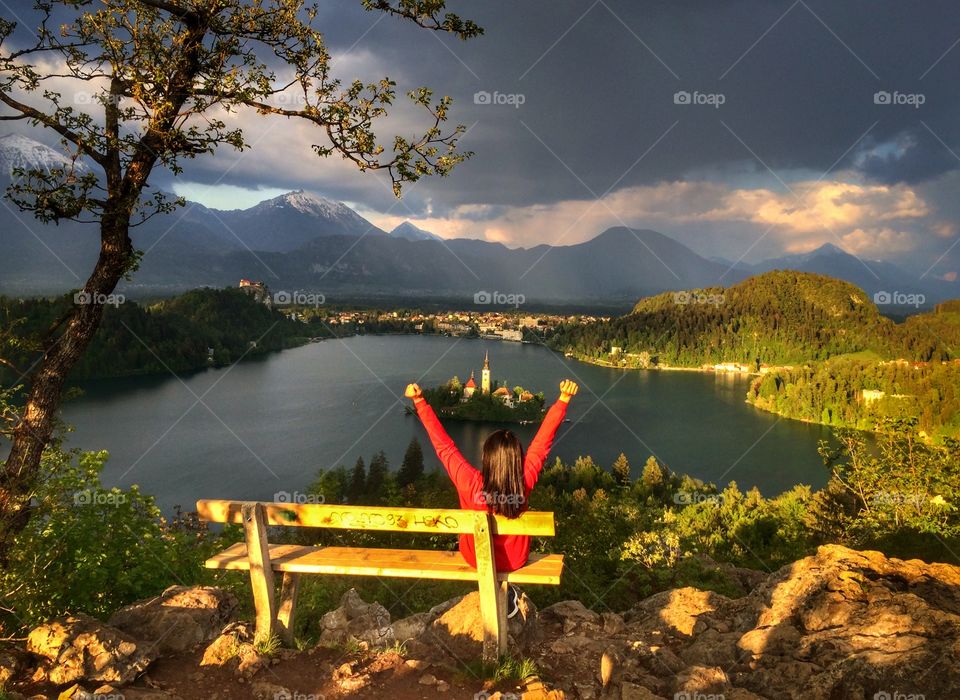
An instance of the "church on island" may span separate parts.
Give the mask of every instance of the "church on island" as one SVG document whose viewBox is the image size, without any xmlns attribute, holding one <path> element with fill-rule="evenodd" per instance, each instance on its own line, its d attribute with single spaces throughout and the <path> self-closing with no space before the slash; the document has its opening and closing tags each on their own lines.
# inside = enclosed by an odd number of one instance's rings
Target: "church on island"
<svg viewBox="0 0 960 700">
<path fill-rule="evenodd" d="M 510 407 L 514 406 L 515 401 L 524 402 L 534 398 L 533 394 L 527 391 L 522 391 L 518 397 L 504 385 L 492 390 L 491 372 L 488 352 L 486 352 L 481 373 L 480 392 L 484 395 L 491 395 Z M 463 393 L 461 401 L 465 402 L 474 396 L 478 388 L 473 370 L 471 370 L 469 379 L 463 387 Z"/>
</svg>

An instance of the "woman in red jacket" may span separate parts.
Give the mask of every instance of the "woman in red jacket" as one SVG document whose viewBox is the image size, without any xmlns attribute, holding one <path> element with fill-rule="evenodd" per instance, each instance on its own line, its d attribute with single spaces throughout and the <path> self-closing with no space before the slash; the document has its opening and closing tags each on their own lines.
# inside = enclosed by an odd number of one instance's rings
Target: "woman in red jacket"
<svg viewBox="0 0 960 700">
<path fill-rule="evenodd" d="M 405 396 L 411 398 L 439 458 L 457 490 L 461 509 L 483 510 L 513 518 L 526 511 L 529 497 L 547 457 L 556 432 L 565 415 L 569 399 L 578 392 L 578 385 L 569 379 L 560 383 L 560 397 L 549 410 L 525 455 L 519 439 L 510 430 L 496 430 L 485 441 L 482 453 L 482 471 L 476 470 L 462 455 L 442 426 L 435 413 L 423 397 L 420 387 L 416 384 L 407 385 Z M 520 535 L 495 535 L 493 544 L 497 570 L 503 572 L 517 570 L 527 562 L 531 538 Z M 476 563 L 473 535 L 460 535 L 459 546 L 463 558 L 475 569 Z M 508 616 L 512 617 L 517 612 L 517 594 L 511 587 L 508 599 Z"/>
</svg>

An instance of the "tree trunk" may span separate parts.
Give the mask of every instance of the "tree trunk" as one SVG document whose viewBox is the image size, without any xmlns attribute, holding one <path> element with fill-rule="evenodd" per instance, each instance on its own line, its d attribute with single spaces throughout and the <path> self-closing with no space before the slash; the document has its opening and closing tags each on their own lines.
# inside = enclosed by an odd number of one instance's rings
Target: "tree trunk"
<svg viewBox="0 0 960 700">
<path fill-rule="evenodd" d="M 104 299 L 112 293 L 130 265 L 133 248 L 128 234 L 130 212 L 122 203 L 116 202 L 110 211 L 105 211 L 101 223 L 101 250 L 96 266 L 83 288 L 83 303 L 77 303 L 65 328 L 59 336 L 48 339 L 43 357 L 30 378 L 28 393 L 19 422 L 14 429 L 11 449 L 0 477 L 0 564 L 5 562 L 13 539 L 26 525 L 29 519 L 29 501 L 39 468 L 42 454 L 52 435 L 64 385 L 67 378 L 94 336 L 102 317 Z"/>
</svg>

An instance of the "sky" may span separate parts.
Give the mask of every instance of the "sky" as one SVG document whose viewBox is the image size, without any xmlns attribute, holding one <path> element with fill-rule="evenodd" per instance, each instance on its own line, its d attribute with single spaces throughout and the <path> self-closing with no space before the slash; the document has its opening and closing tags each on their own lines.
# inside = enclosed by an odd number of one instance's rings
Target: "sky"
<svg viewBox="0 0 960 700">
<path fill-rule="evenodd" d="M 448 2 L 449 9 L 481 24 L 484 35 L 466 42 L 361 8 L 359 0 L 324 1 L 315 25 L 324 33 L 338 77 L 371 81 L 388 76 L 397 82 L 399 94 L 423 84 L 454 98 L 450 121 L 468 127 L 460 144 L 475 154 L 446 178 L 428 178 L 407 187 L 401 200 L 395 199 L 383 174 L 362 172 L 334 157 L 319 159 L 308 146 L 324 141 L 316 127 L 248 113 L 230 117 L 243 127 L 252 149 L 239 154 L 225 147 L 215 156 L 192 160 L 178 177 L 158 172 L 156 183 L 212 207 L 242 208 L 290 189 L 303 189 L 345 202 L 387 231 L 407 219 L 444 237 L 471 237 L 517 246 L 580 243 L 615 225 L 654 229 L 679 240 L 702 255 L 749 262 L 834 244 L 865 259 L 885 259 L 938 275 L 956 274 L 960 237 L 960 92 L 954 87 L 960 64 L 960 6 L 944 0 L 907 3 L 897 0 L 549 0 Z M 400 98 L 390 118 L 377 132 L 387 140 L 394 131 L 410 135 L 428 124 Z"/>
</svg>

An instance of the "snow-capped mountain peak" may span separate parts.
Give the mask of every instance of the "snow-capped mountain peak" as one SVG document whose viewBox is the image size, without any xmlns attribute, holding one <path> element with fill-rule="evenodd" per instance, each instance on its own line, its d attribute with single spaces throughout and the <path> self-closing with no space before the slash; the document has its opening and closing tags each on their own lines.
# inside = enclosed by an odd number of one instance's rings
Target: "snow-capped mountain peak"
<svg viewBox="0 0 960 700">
<path fill-rule="evenodd" d="M 12 176 L 14 168 L 21 168 L 25 170 L 48 170 L 56 168 L 71 168 L 71 159 L 61 152 L 23 135 L 15 134 L 10 134 L 0 138 L 0 176 Z M 86 172 L 89 168 L 79 159 L 74 166 L 77 172 Z"/>
</svg>

